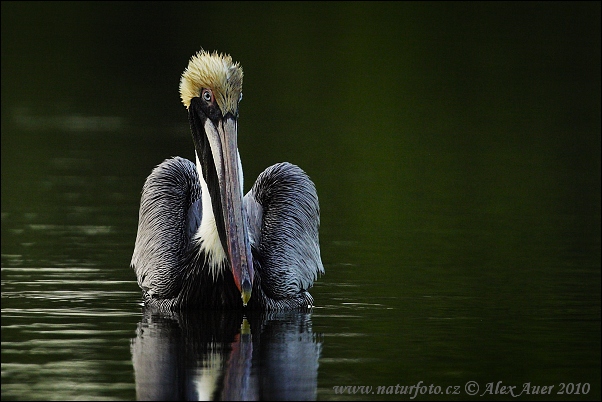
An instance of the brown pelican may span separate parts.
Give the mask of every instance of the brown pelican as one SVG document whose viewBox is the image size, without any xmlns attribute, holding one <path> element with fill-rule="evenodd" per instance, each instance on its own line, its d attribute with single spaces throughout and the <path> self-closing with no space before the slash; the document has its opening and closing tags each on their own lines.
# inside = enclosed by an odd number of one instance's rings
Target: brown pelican
<svg viewBox="0 0 602 402">
<path fill-rule="evenodd" d="M 131 263 L 142 291 L 145 304 L 163 309 L 176 310 L 188 308 L 238 308 L 244 306 L 254 309 L 272 310 L 311 306 L 314 298 L 307 292 L 319 274 L 324 272 L 319 249 L 319 205 L 315 185 L 300 168 L 288 162 L 271 166 L 261 173 L 250 191 L 243 198 L 243 180 L 242 167 L 237 145 L 237 127 L 239 103 L 242 98 L 242 68 L 228 55 L 201 51 L 192 57 L 180 80 L 180 96 L 187 109 L 197 163 L 178 157 L 167 159 L 155 167 L 144 183 L 140 205 L 138 231 Z"/>
</svg>

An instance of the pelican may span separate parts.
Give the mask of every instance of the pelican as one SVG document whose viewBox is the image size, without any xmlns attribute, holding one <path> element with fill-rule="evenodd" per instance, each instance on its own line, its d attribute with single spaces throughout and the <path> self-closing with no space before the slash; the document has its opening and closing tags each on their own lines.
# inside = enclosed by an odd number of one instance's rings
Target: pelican
<svg viewBox="0 0 602 402">
<path fill-rule="evenodd" d="M 196 157 L 195 163 L 180 157 L 169 158 L 154 168 L 144 183 L 141 196 L 137 234 L 131 264 L 142 292 L 145 305 L 173 311 L 194 308 L 280 310 L 313 306 L 313 299 L 308 290 L 324 269 L 321 259 L 318 233 L 320 221 L 318 196 L 314 184 L 305 172 L 295 165 L 286 162 L 272 165 L 260 174 L 250 191 L 243 198 L 243 172 L 237 144 L 239 105 L 242 95 L 243 68 L 228 55 L 201 50 L 191 58 L 181 77 L 179 89 L 182 102 L 187 110 Z"/>
</svg>

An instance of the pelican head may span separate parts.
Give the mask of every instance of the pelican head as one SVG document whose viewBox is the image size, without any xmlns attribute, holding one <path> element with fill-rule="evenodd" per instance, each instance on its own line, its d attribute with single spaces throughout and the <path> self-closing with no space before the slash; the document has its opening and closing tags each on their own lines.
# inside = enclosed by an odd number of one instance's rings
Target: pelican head
<svg viewBox="0 0 602 402">
<path fill-rule="evenodd" d="M 229 55 L 201 51 L 192 57 L 181 78 L 180 85 L 180 94 L 182 102 L 187 109 L 196 155 L 196 165 L 201 183 L 203 218 L 195 237 L 209 261 L 208 266 L 214 276 L 220 274 L 229 265 L 236 285 L 241 293 L 243 306 L 250 300 L 254 273 L 246 218 L 243 202 L 243 173 L 237 146 L 237 124 L 239 103 L 242 97 L 242 69 L 238 63 L 234 63 Z"/>
</svg>

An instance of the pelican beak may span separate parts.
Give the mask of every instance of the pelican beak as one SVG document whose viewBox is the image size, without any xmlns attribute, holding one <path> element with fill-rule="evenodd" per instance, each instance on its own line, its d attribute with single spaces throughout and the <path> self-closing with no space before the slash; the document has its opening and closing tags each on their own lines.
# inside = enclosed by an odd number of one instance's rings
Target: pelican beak
<svg viewBox="0 0 602 402">
<path fill-rule="evenodd" d="M 228 114 L 218 124 L 217 130 L 221 139 L 223 156 L 222 158 L 223 166 L 220 173 L 218 168 L 218 175 L 220 186 L 227 251 L 236 285 L 241 292 L 242 302 L 246 306 L 251 297 L 252 285 L 254 273 L 248 233 L 246 212 L 243 203 L 243 175 L 237 145 L 237 120 L 232 114 Z"/>
<path fill-rule="evenodd" d="M 246 212 L 243 203 L 243 175 L 237 145 L 237 119 L 232 113 L 228 113 L 224 116 L 208 116 L 203 110 L 198 98 L 193 98 L 189 110 L 189 118 L 196 150 L 201 162 L 202 173 L 210 194 L 215 222 L 220 241 L 230 264 L 235 284 L 241 293 L 242 302 L 245 307 L 250 299 L 254 274 L 253 265 L 248 233 Z"/>
</svg>

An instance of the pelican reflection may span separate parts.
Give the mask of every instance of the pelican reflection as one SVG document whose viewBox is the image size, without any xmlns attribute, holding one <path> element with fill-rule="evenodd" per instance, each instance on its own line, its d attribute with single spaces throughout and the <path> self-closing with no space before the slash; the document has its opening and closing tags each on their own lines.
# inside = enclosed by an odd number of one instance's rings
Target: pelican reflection
<svg viewBox="0 0 602 402">
<path fill-rule="evenodd" d="M 131 345 L 131 351 L 135 374 L 137 399 L 145 400 L 316 400 L 318 364 L 323 341 L 312 330 L 311 314 L 309 310 L 296 310 L 272 312 L 203 311 L 166 312 L 146 307 Z"/>
</svg>

